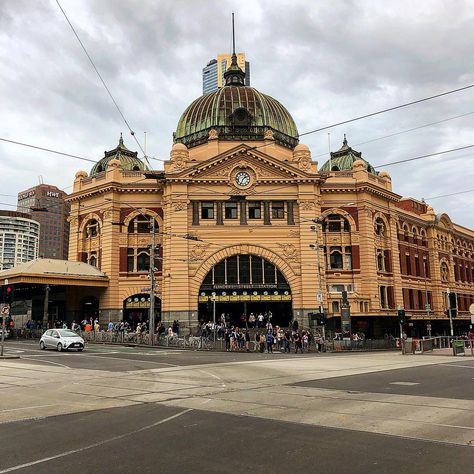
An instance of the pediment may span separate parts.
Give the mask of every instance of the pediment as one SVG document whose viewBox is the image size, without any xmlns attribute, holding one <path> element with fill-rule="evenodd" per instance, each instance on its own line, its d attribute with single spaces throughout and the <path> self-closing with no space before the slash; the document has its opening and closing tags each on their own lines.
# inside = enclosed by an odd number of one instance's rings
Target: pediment
<svg viewBox="0 0 474 474">
<path fill-rule="evenodd" d="M 247 145 L 241 145 L 222 154 L 200 163 L 179 173 L 174 173 L 173 178 L 196 180 L 223 181 L 228 181 L 232 176 L 236 169 L 243 170 L 247 170 L 255 176 L 257 181 L 261 181 L 270 180 L 270 181 L 318 178 L 318 175 L 307 173 L 288 162 L 285 162 L 266 154 Z"/>
</svg>

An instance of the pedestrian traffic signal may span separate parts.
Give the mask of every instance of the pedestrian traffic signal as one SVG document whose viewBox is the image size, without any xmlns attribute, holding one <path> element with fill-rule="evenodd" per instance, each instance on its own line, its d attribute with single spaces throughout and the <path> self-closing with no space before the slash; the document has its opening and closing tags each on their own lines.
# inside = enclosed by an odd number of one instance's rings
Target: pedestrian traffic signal
<svg viewBox="0 0 474 474">
<path fill-rule="evenodd" d="M 316 317 L 317 325 L 321 326 L 325 326 L 327 321 L 326 320 L 326 316 L 324 312 L 322 313 L 316 313 Z"/>
<path fill-rule="evenodd" d="M 6 304 L 11 304 L 13 301 L 14 295 L 14 291 L 13 286 L 9 285 L 3 287 L 3 302 Z"/>
<path fill-rule="evenodd" d="M 398 313 L 398 316 L 399 324 L 404 325 L 406 323 L 406 319 L 405 310 L 403 309 L 399 309 L 397 315 Z"/>
</svg>

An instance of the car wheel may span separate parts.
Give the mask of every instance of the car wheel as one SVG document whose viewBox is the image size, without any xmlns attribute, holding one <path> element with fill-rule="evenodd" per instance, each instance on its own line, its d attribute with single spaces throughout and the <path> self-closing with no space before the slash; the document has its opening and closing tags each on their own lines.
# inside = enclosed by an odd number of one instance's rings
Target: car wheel
<svg viewBox="0 0 474 474">
<path fill-rule="evenodd" d="M 46 348 L 45 343 L 42 341 L 40 341 L 40 348 L 41 350 L 45 350 Z"/>
<path fill-rule="evenodd" d="M 61 343 L 58 343 L 57 347 L 57 351 L 60 352 L 63 350 L 63 347 Z"/>
</svg>

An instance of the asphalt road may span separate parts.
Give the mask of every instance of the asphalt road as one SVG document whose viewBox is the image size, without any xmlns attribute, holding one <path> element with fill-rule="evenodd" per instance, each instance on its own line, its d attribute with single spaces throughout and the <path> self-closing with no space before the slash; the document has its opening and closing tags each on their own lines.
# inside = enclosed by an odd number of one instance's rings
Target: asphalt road
<svg viewBox="0 0 474 474">
<path fill-rule="evenodd" d="M 306 381 L 295 384 L 299 386 L 328 389 L 344 390 L 355 392 L 413 395 L 457 399 L 474 400 L 474 360 L 460 357 L 449 364 L 443 364 L 430 366 L 390 370 L 366 374 Z"/>
<path fill-rule="evenodd" d="M 420 472 L 440 473 L 453 472 L 471 472 L 474 461 L 474 448 L 351 431 L 302 425 L 243 416 L 237 416 L 194 410 L 185 410 L 153 404 L 142 405 L 11 423 L 2 426 L 0 448 L 0 473 L 15 471 L 34 474 L 58 472 L 81 473 L 87 472 L 102 473 L 158 472 L 175 473 L 195 472 L 236 473 L 322 472 L 381 473 Z"/>
<path fill-rule="evenodd" d="M 37 341 L 12 341 L 6 341 L 6 354 L 14 354 L 20 356 L 22 362 L 44 365 L 51 364 L 75 369 L 104 370 L 115 372 L 141 370 L 178 366 L 201 365 L 230 362 L 260 360 L 269 360 L 287 358 L 291 359 L 305 357 L 325 357 L 326 355 L 313 353 L 299 354 L 289 354 L 279 353 L 269 354 L 238 352 L 213 352 L 167 349 L 88 344 L 84 352 L 69 351 L 60 353 L 49 349 L 44 351 L 40 350 Z"/>
<path fill-rule="evenodd" d="M 89 345 L 84 353 L 41 351 L 36 341 L 7 341 L 7 354 L 17 354 L 21 359 L 0 361 L 0 391 L 4 402 L 0 406 L 0 472 L 57 473 L 201 472 L 232 473 L 327 472 L 438 473 L 473 471 L 474 459 L 474 360 L 469 358 L 439 358 L 435 356 L 404 356 L 386 353 L 336 354 L 276 354 L 208 352 L 96 345 Z"/>
</svg>

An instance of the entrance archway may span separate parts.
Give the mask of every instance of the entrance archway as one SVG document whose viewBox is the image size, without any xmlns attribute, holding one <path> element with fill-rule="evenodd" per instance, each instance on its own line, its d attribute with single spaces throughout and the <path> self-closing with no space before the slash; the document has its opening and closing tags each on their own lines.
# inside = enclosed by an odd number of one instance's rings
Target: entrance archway
<svg viewBox="0 0 474 474">
<path fill-rule="evenodd" d="M 245 320 L 242 315 L 248 317 L 253 313 L 257 320 L 259 314 L 271 317 L 272 325 L 288 326 L 292 318 L 292 297 L 290 285 L 278 267 L 268 260 L 255 254 L 239 254 L 226 257 L 214 265 L 206 274 L 199 290 L 199 319 L 206 321 L 213 319 L 214 305 L 216 313 L 216 321 L 220 321 L 224 313 L 227 323 L 232 325 L 245 326 Z"/>
<path fill-rule="evenodd" d="M 148 322 L 150 305 L 150 294 L 136 294 L 128 297 L 123 301 L 123 320 L 131 325 L 134 329 L 138 323 Z M 155 298 L 155 324 L 161 320 L 161 299 L 156 297 Z"/>
</svg>

